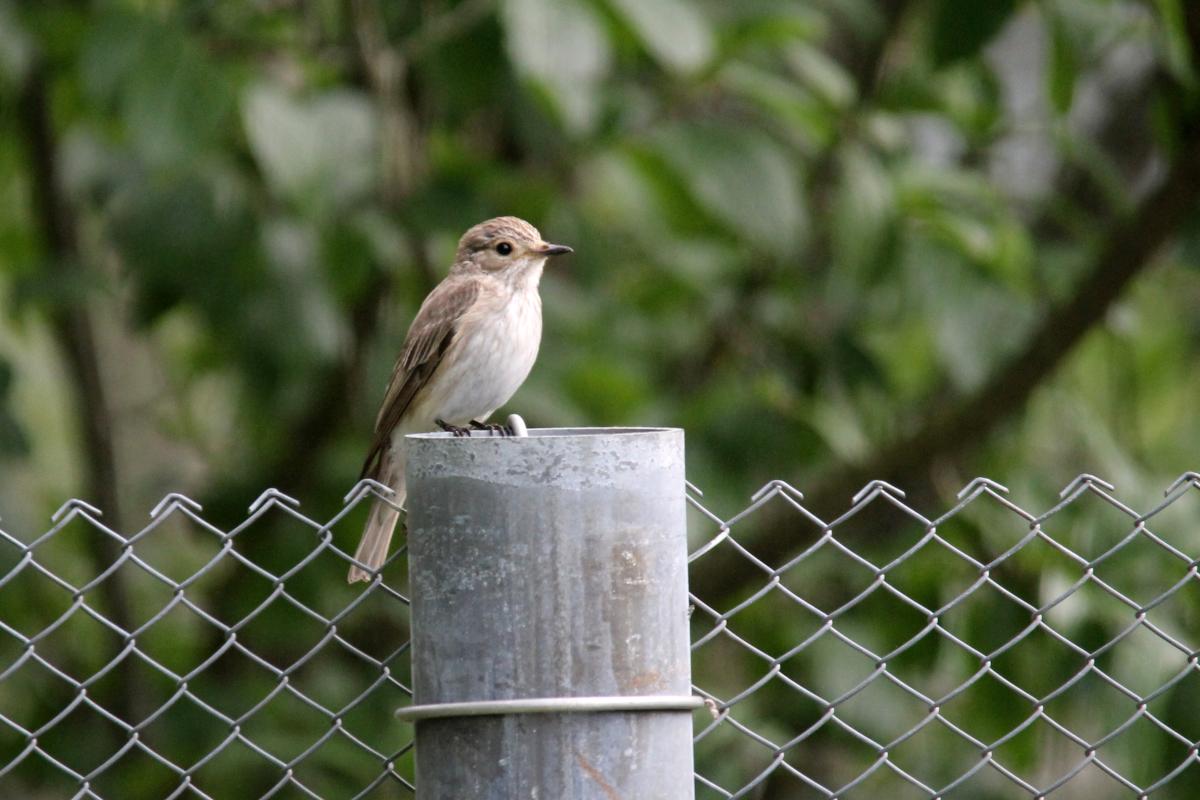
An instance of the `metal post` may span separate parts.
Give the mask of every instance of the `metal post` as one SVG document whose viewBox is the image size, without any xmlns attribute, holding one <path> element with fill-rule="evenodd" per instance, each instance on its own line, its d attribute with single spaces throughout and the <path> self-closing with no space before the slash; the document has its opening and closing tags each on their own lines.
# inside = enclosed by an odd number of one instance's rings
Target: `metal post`
<svg viewBox="0 0 1200 800">
<path fill-rule="evenodd" d="M 429 434 L 408 437 L 408 536 L 412 597 L 414 706 L 399 713 L 416 722 L 417 791 L 419 800 L 687 800 L 694 796 L 690 710 L 700 703 L 691 696 L 682 430 L 674 429 L 548 429 L 530 431 L 528 438 Z"/>
</svg>

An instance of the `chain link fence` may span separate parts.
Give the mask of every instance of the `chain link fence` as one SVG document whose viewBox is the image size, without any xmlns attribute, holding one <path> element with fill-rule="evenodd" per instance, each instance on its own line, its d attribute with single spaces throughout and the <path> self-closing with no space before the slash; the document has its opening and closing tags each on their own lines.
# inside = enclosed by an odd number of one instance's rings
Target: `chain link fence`
<svg viewBox="0 0 1200 800">
<path fill-rule="evenodd" d="M 845 513 L 826 521 L 805 507 L 802 494 L 781 480 L 767 484 L 735 515 L 724 519 L 690 492 L 692 559 L 748 559 L 759 578 L 730 595 L 708 596 L 704 585 L 692 586 L 695 691 L 713 702 L 695 717 L 697 798 L 1200 797 L 1200 674 L 1200 577 L 1197 573 L 1200 474 L 1187 473 L 1168 489 L 1163 503 L 1143 514 L 1120 502 L 1110 484 L 1087 474 L 1075 479 L 1051 508 L 1038 514 L 1013 503 L 1006 488 L 983 478 L 967 484 L 954 507 L 933 520 L 907 504 L 903 492 L 881 481 L 864 486 Z M 407 565 L 402 547 L 366 589 L 344 584 L 348 553 L 378 488 L 363 481 L 327 523 L 304 516 L 295 500 L 271 489 L 255 501 L 245 522 L 226 532 L 210 525 L 195 502 L 176 493 L 163 498 L 145 528 L 127 537 L 105 526 L 100 510 L 74 499 L 58 510 L 49 531 L 31 538 L 0 530 L 0 798 L 410 797 L 413 789 L 411 727 L 394 722 L 391 712 L 409 702 Z M 789 536 L 797 551 L 786 563 L 767 564 L 754 553 L 764 536 Z"/>
<path fill-rule="evenodd" d="M 1089 474 L 1075 478 L 1046 512 L 1031 512 L 1012 502 L 1005 487 L 981 477 L 963 487 L 953 508 L 932 520 L 905 503 L 904 493 L 884 482 L 871 482 L 855 496 L 848 511 L 827 522 L 804 507 L 802 493 L 779 480 L 761 488 L 748 508 L 724 521 L 692 497 L 698 525 L 712 531 L 692 555 L 693 563 L 718 555 L 752 561 L 761 577 L 719 608 L 705 599 L 705 586 L 693 586 L 693 667 L 697 691 L 716 702 L 717 719 L 696 720 L 698 798 L 1200 797 L 1200 769 L 1196 768 L 1200 712 L 1200 582 L 1197 575 L 1200 525 L 1196 473 L 1186 473 L 1167 490 L 1165 501 L 1143 514 L 1120 502 L 1110 484 Z M 737 534 L 770 504 L 784 504 L 790 524 L 772 533 L 795 538 L 797 554 L 784 564 L 765 564 Z"/>
<path fill-rule="evenodd" d="M 0 530 L 0 797 L 140 798 L 145 797 L 403 797 L 412 795 L 412 729 L 392 720 L 392 711 L 410 701 L 405 551 L 395 552 L 379 579 L 365 589 L 346 586 L 347 553 L 334 544 L 334 531 L 361 525 L 374 490 L 369 480 L 355 487 L 342 509 L 325 524 L 305 517 L 295 499 L 270 489 L 251 504 L 248 519 L 227 533 L 206 522 L 196 501 L 171 493 L 151 512 L 148 526 L 127 538 L 105 526 L 100 510 L 74 499 L 55 512 L 51 529 L 28 542 Z"/>
</svg>

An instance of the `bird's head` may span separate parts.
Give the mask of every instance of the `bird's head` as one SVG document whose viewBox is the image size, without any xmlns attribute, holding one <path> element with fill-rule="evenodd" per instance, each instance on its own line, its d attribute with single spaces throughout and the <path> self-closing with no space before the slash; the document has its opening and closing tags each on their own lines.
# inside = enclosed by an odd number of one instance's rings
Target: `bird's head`
<svg viewBox="0 0 1200 800">
<path fill-rule="evenodd" d="M 484 221 L 469 229 L 460 239 L 455 264 L 489 273 L 495 273 L 509 278 L 528 277 L 536 281 L 547 258 L 573 252 L 570 247 L 545 242 L 536 228 L 518 217 L 505 216 Z"/>
</svg>

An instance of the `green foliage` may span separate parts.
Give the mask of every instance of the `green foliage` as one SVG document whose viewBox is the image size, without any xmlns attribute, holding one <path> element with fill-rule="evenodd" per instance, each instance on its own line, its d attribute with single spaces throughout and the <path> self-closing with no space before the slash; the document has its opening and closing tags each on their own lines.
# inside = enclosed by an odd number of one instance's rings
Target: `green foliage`
<svg viewBox="0 0 1200 800">
<path fill-rule="evenodd" d="M 20 423 L 9 410 L 9 402 L 13 377 L 13 368 L 7 361 L 0 361 L 0 454 L 7 458 L 24 456 L 28 454 L 30 447 L 28 439 Z"/>
<path fill-rule="evenodd" d="M 936 0 L 926 3 L 857 0 L 718 2 L 714 0 L 436 0 L 424 3 L 0 2 L 0 512 L 6 529 L 32 539 L 61 500 L 95 477 L 82 452 L 76 378 L 52 322 L 81 303 L 92 312 L 109 405 L 127 531 L 166 490 L 197 495 L 216 522 L 232 527 L 263 486 L 278 484 L 315 509 L 334 509 L 356 473 L 393 359 L 417 305 L 446 269 L 460 232 L 489 215 L 520 214 L 578 252 L 544 277 L 545 334 L 538 366 L 512 404 L 533 426 L 678 424 L 688 429 L 689 474 L 715 510 L 732 513 L 762 481 L 780 476 L 807 490 L 848 464 L 864 463 L 988 383 L 1054 309 L 1070 301 L 1104 249 L 1196 135 L 1196 12 L 1187 0 Z M 1083 324 L 1089 332 L 1016 408 L 1008 385 L 984 406 L 977 441 L 942 443 L 901 483 L 933 506 L 946 505 L 967 477 L 989 473 L 1034 507 L 1083 470 L 1117 479 L 1125 497 L 1149 497 L 1195 463 L 1200 240 L 1195 209 L 1168 223 L 1153 269 Z M 74 242 L 66 251 L 49 236 L 26 107 L 33 76 L 43 75 L 56 198 Z M 745 722 L 786 739 L 820 712 L 782 691 L 747 703 Z M 739 623 L 782 653 L 808 624 L 786 609 L 756 610 Z M 991 736 L 1015 720 L 1003 686 L 985 686 L 965 703 Z M 796 674 L 833 690 L 855 656 L 830 646 Z M 833 560 L 804 586 L 832 602 L 849 590 L 848 567 Z M 911 622 L 861 615 L 854 634 L 889 648 Z M 908 667 L 934 681 L 965 668 L 950 649 L 934 648 Z M 204 537 L 182 531 L 160 555 L 168 565 L 192 567 Z M 745 655 L 722 652 L 713 686 L 759 677 Z M 815 769 L 848 769 L 854 742 L 834 740 L 810 756 Z M 203 644 L 203 633 L 184 624 L 157 644 L 185 660 Z M 914 593 L 944 602 L 943 567 L 929 565 L 909 577 Z M 335 797 L 357 783 L 330 752 L 316 781 Z M 1001 552 L 1020 534 L 979 519 L 964 533 Z M 1072 635 L 1093 642 L 1111 634 L 1113 621 L 1099 612 L 1070 620 Z M 759 752 L 733 748 L 720 754 L 732 783 L 758 767 Z M 164 737 L 180 742 L 216 735 L 183 709 Z M 973 610 L 960 621 L 965 636 L 1018 622 Z M 1044 742 L 1035 731 L 1012 742 L 1014 760 L 1034 765 Z M 235 702 L 252 701 L 252 669 L 230 665 Z M 1066 573 L 1029 562 L 1014 577 L 1037 587 Z M 353 684 L 338 661 L 313 678 L 336 694 Z M 1065 667 L 1013 659 L 1011 671 L 1031 680 Z M 233 796 L 238 769 L 208 775 L 214 796 Z M 333 578 L 314 572 L 288 587 L 316 597 Z M 151 764 L 114 796 L 157 789 Z M 88 547 L 75 541 L 60 562 L 96 568 Z M 290 643 L 266 627 L 261 646 L 291 656 Z M 280 748 L 302 709 L 279 709 Z M 48 589 L 13 598 L 31 618 Z M 254 594 L 209 597 L 238 613 Z M 1079 537 L 1102 516 L 1094 509 L 1078 514 Z M 382 715 L 360 722 L 379 735 L 392 724 Z M 349 523 L 334 534 L 349 549 L 356 532 Z M 1144 762 L 1163 764 L 1173 752 L 1158 747 Z M 875 698 L 900 715 L 903 702 Z"/>
<path fill-rule="evenodd" d="M 1018 0 L 995 0 L 991 2 L 981 3 L 970 0 L 935 0 L 931 23 L 931 53 L 934 63 L 939 66 L 945 66 L 955 61 L 975 56 L 1001 29 L 1018 8 Z"/>
<path fill-rule="evenodd" d="M 733 236 L 785 257 L 794 250 L 807 226 L 795 166 L 780 146 L 764 135 L 735 126 L 681 126 L 661 128 L 653 146 L 695 204 Z"/>
</svg>

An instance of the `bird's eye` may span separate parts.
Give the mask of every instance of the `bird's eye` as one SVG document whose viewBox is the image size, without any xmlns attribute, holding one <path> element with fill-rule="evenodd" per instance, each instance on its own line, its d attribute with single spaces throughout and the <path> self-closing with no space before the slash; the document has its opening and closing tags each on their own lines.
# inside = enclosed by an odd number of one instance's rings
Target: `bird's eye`
<svg viewBox="0 0 1200 800">
<path fill-rule="evenodd" d="M 509 256 L 513 251 L 513 246 L 507 242 L 501 242 L 496 247 L 496 252 L 503 256 Z"/>
</svg>

